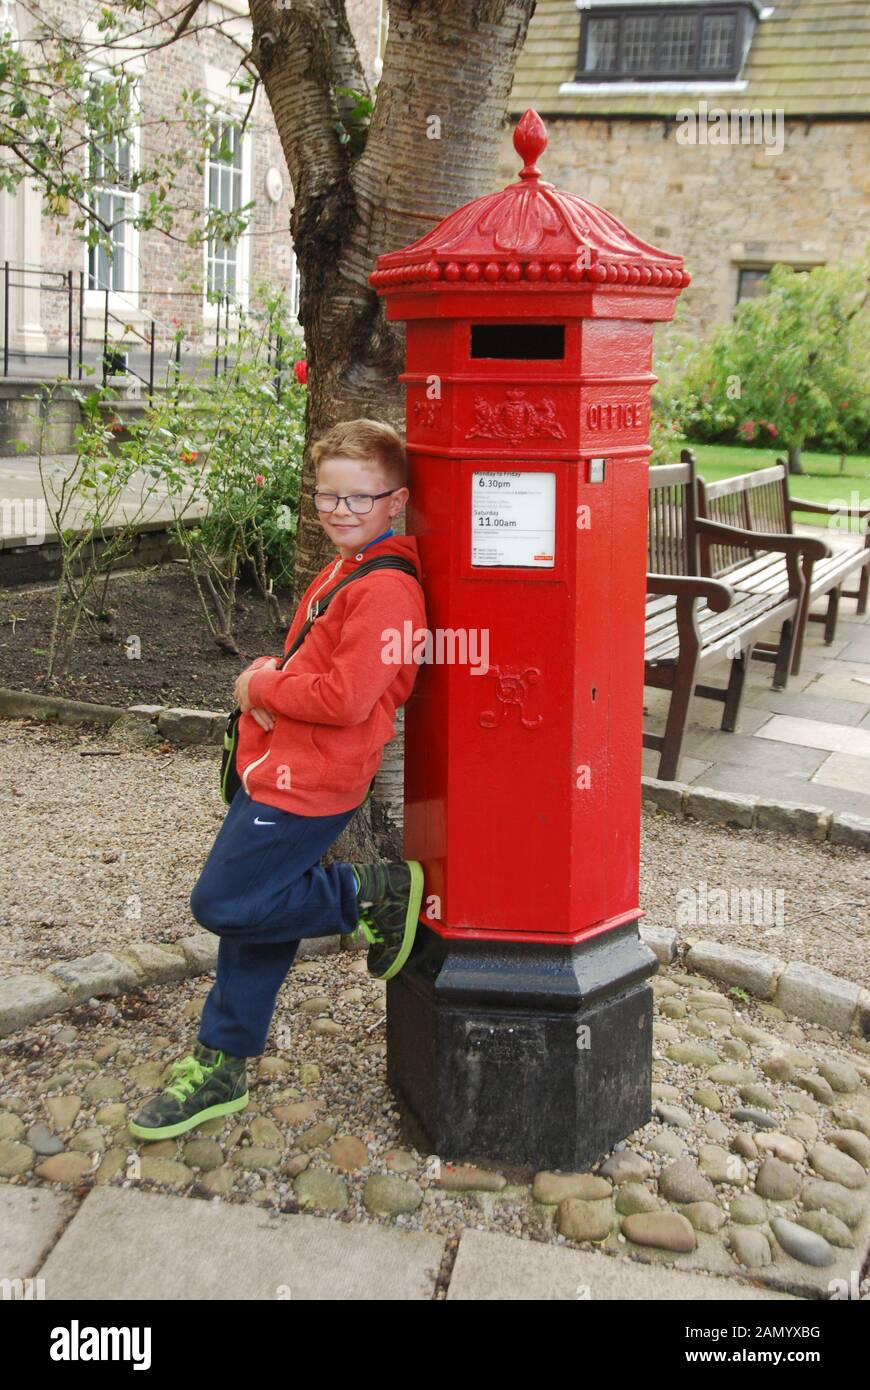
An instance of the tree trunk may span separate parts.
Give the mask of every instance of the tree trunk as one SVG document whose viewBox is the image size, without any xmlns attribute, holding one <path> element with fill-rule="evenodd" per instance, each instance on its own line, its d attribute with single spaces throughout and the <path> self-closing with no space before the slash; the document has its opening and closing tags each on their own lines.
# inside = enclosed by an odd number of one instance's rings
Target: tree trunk
<svg viewBox="0 0 870 1390">
<path fill-rule="evenodd" d="M 294 602 L 334 552 L 312 508 L 310 443 L 339 420 L 365 416 L 388 421 L 404 435 L 404 395 L 397 376 L 404 368 L 404 328 L 386 323 L 381 302 L 366 280 L 380 254 L 415 241 L 451 210 L 493 188 L 507 99 L 535 0 L 391 0 L 389 37 L 374 110 L 366 139 L 339 140 L 342 117 L 333 90 L 341 86 L 368 90 L 341 0 L 296 0 L 289 9 L 277 9 L 271 0 L 249 0 L 254 31 L 253 55 L 273 112 L 294 190 L 291 230 L 301 274 L 300 321 L 304 329 L 308 367 L 306 439 L 296 551 Z M 341 838 L 341 858 L 401 858 L 402 792 L 402 738 L 397 720 L 397 737 L 388 744 L 372 797 Z"/>
<path fill-rule="evenodd" d="M 801 444 L 790 445 L 788 451 L 788 471 L 790 475 L 804 475 L 805 470 L 803 469 L 801 461 Z"/>
</svg>

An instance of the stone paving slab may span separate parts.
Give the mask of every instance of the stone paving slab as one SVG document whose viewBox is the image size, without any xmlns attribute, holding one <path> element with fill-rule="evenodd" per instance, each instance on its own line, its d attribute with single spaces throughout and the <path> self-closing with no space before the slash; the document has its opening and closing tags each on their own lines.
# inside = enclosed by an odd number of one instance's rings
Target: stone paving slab
<svg viewBox="0 0 870 1390">
<path fill-rule="evenodd" d="M 827 723 L 858 726 L 863 718 L 870 713 L 870 698 L 862 700 L 862 692 L 870 697 L 870 688 L 853 684 L 851 697 L 841 697 L 840 692 L 845 688 L 844 683 L 836 681 L 836 691 L 829 688 L 834 682 L 834 677 L 820 677 L 812 684 L 811 693 L 800 693 L 753 690 L 746 698 L 747 704 L 754 710 L 812 720 L 816 720 L 822 710 Z M 826 682 L 826 688 L 821 690 L 817 687 Z M 760 721 L 753 732 L 762 726 Z"/>
<path fill-rule="evenodd" d="M 863 795 L 870 786 L 870 758 L 857 757 L 846 753 L 832 753 L 815 773 L 811 779 L 812 783 L 825 787 L 833 787 Z"/>
<path fill-rule="evenodd" d="M 793 1300 L 787 1292 L 767 1290 L 738 1280 L 644 1265 L 609 1255 L 567 1248 L 558 1248 L 497 1233 L 466 1229 L 462 1234 L 446 1297 L 452 1301 L 528 1300 L 633 1301 L 704 1301 Z"/>
<path fill-rule="evenodd" d="M 680 763 L 680 780 L 684 782 L 691 782 L 706 785 L 705 773 L 714 766 L 710 760 L 704 760 L 684 755 Z M 642 775 L 657 778 L 660 758 L 658 750 L 644 748 L 642 756 Z"/>
<path fill-rule="evenodd" d="M 773 742 L 768 749 L 759 750 L 759 738 L 772 737 L 765 731 L 779 720 L 774 716 L 766 721 L 752 738 L 737 732 L 730 733 L 719 731 L 710 734 L 693 748 L 697 756 L 706 758 L 711 764 L 720 760 L 730 765 L 752 767 L 758 765 L 759 758 L 763 757 L 765 770 L 777 774 L 793 773 L 808 778 L 820 767 L 826 756 L 824 751 L 816 747 L 797 746 L 785 740 Z M 853 730 L 844 728 L 843 732 L 851 735 Z"/>
<path fill-rule="evenodd" d="M 771 673 L 773 669 L 768 663 L 754 662 L 746 678 L 744 702 L 753 691 L 769 693 L 773 691 Z M 809 689 L 817 677 L 816 673 L 803 671 L 797 675 L 789 675 L 787 690 L 791 693 L 802 693 Z M 723 677 L 721 684 L 724 689 L 727 678 L 727 666 L 722 665 Z M 719 707 L 721 720 L 721 705 Z"/>
<path fill-rule="evenodd" d="M 843 648 L 840 654 L 844 659 L 862 662 L 870 662 L 870 637 L 862 637 L 858 639 L 848 642 Z"/>
<path fill-rule="evenodd" d="M 751 662 L 736 732 L 730 734 L 720 731 L 721 706 L 697 697 L 692 702 L 679 773 L 679 782 L 721 791 L 745 792 L 770 799 L 817 803 L 832 812 L 870 816 L 870 767 L 870 615 L 857 616 L 853 600 L 846 600 L 840 615 L 837 640 L 826 647 L 819 624 L 808 627 L 800 674 L 790 675 L 786 691 L 773 691 L 769 663 Z M 649 689 L 645 690 L 645 730 L 662 732 L 668 705 L 667 693 Z M 644 775 L 657 777 L 658 753 L 644 749 Z M 724 687 L 727 672 L 725 666 L 711 681 Z"/>
<path fill-rule="evenodd" d="M 821 720 L 776 715 L 760 728 L 756 737 L 775 741 L 792 746 L 795 751 L 824 749 L 830 752 L 840 752 L 870 759 L 870 731 L 857 729 Z"/>
<path fill-rule="evenodd" d="M 0 1182 L 0 1279 L 24 1279 L 33 1277 L 49 1251 L 76 1210 L 77 1202 L 71 1195 L 50 1189 L 19 1186 Z"/>
<path fill-rule="evenodd" d="M 696 699 L 690 711 L 691 716 L 686 735 L 692 739 L 693 747 L 696 739 L 700 741 L 708 733 L 721 733 L 722 706 L 716 702 L 700 699 Z M 750 691 L 745 697 L 740 711 L 739 731 L 742 736 L 752 735 L 769 720 L 773 711 L 765 707 L 756 707 L 752 702 L 751 697 L 755 692 Z M 764 692 L 757 692 L 762 699 Z M 662 711 L 666 715 L 667 707 Z"/>
<path fill-rule="evenodd" d="M 710 766 L 704 775 L 690 785 L 731 793 L 752 795 L 779 801 L 806 804 L 818 804 L 835 813 L 851 813 L 866 818 L 870 817 L 870 795 L 824 786 L 793 774 L 775 773 L 760 767 L 754 767 L 717 763 Z"/>
<path fill-rule="evenodd" d="M 338 1223 L 323 1217 L 268 1212 L 252 1206 L 235 1206 L 215 1200 L 197 1200 L 122 1188 L 93 1188 L 38 1273 L 45 1281 L 45 1300 L 230 1300 L 431 1300 L 446 1242 L 431 1234 Z"/>
<path fill-rule="evenodd" d="M 863 718 L 870 712 L 870 682 L 870 678 L 867 664 L 841 662 L 837 660 L 835 672 L 829 670 L 832 663 L 822 669 L 813 681 L 807 692 L 807 698 L 817 702 L 824 697 L 828 711 L 840 705 L 860 704 L 864 710 Z M 854 666 L 856 672 L 852 674 L 838 670 L 840 666 Z M 828 715 L 832 722 L 838 722 L 837 717 L 832 713 Z"/>
</svg>

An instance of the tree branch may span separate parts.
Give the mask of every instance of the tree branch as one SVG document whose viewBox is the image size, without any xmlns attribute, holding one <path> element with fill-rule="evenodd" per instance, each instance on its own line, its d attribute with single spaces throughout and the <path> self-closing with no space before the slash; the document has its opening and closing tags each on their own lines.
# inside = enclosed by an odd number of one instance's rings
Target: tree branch
<svg viewBox="0 0 870 1390">
<path fill-rule="evenodd" d="M 174 32 L 173 37 L 174 40 L 178 40 L 185 31 L 203 2 L 203 0 L 191 0 L 180 21 Z"/>
</svg>

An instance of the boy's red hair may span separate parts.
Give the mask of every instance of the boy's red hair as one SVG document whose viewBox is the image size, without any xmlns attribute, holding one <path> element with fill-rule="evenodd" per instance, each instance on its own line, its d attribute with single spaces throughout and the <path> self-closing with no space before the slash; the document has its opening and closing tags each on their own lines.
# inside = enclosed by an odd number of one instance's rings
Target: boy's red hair
<svg viewBox="0 0 870 1390">
<path fill-rule="evenodd" d="M 403 442 L 394 428 L 385 422 L 367 418 L 358 418 L 339 422 L 312 444 L 311 451 L 316 476 L 321 463 L 330 457 L 341 456 L 356 459 L 380 468 L 391 489 L 407 485 L 407 456 Z"/>
</svg>

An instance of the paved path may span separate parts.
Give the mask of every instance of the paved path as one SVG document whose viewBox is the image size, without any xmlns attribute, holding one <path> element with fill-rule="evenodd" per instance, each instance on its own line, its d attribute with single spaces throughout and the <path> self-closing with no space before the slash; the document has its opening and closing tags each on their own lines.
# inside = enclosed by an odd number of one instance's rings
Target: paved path
<svg viewBox="0 0 870 1390">
<path fill-rule="evenodd" d="M 49 511 L 45 504 L 36 456 L 21 455 L 16 457 L 0 459 L 0 548 L 39 545 L 55 534 Z M 128 519 L 135 519 L 143 530 L 159 529 L 180 512 L 180 499 L 170 497 L 166 485 L 148 478 L 144 501 L 142 484 L 135 481 L 123 490 L 116 505 L 107 516 L 105 525 Z M 45 460 L 44 466 L 56 496 L 64 475 L 76 463 L 73 455 L 57 455 Z M 75 528 L 81 525 L 83 498 L 75 498 L 65 519 L 68 526 Z M 201 501 L 187 508 L 185 516 L 201 515 L 205 508 Z"/>
<path fill-rule="evenodd" d="M 842 599 L 836 641 L 825 647 L 821 624 L 808 624 L 800 675 L 790 677 L 785 691 L 777 692 L 771 687 L 772 665 L 752 662 L 736 731 L 728 734 L 720 731 L 721 706 L 709 700 L 693 699 L 678 780 L 710 788 L 808 804 L 870 818 L 870 615 L 856 616 L 854 599 Z M 668 704 L 667 692 L 645 690 L 645 704 L 649 714 L 645 727 L 662 732 Z M 657 776 L 658 752 L 644 749 L 643 771 L 646 775 Z M 726 666 L 712 674 L 713 683 L 725 685 Z M 813 611 L 823 612 L 827 599 L 822 599 Z"/>
<path fill-rule="evenodd" d="M 36 1280 L 32 1296 L 53 1300 L 197 1300 L 201 1299 L 430 1300 L 445 1282 L 448 1300 L 793 1300 L 791 1295 L 736 1280 L 643 1265 L 626 1259 L 465 1228 L 451 1268 L 439 1278 L 445 1258 L 445 1238 L 433 1234 L 337 1223 L 324 1217 L 283 1213 L 124 1188 L 94 1188 L 82 1202 L 56 1191 L 0 1184 L 0 1278 Z"/>
</svg>

